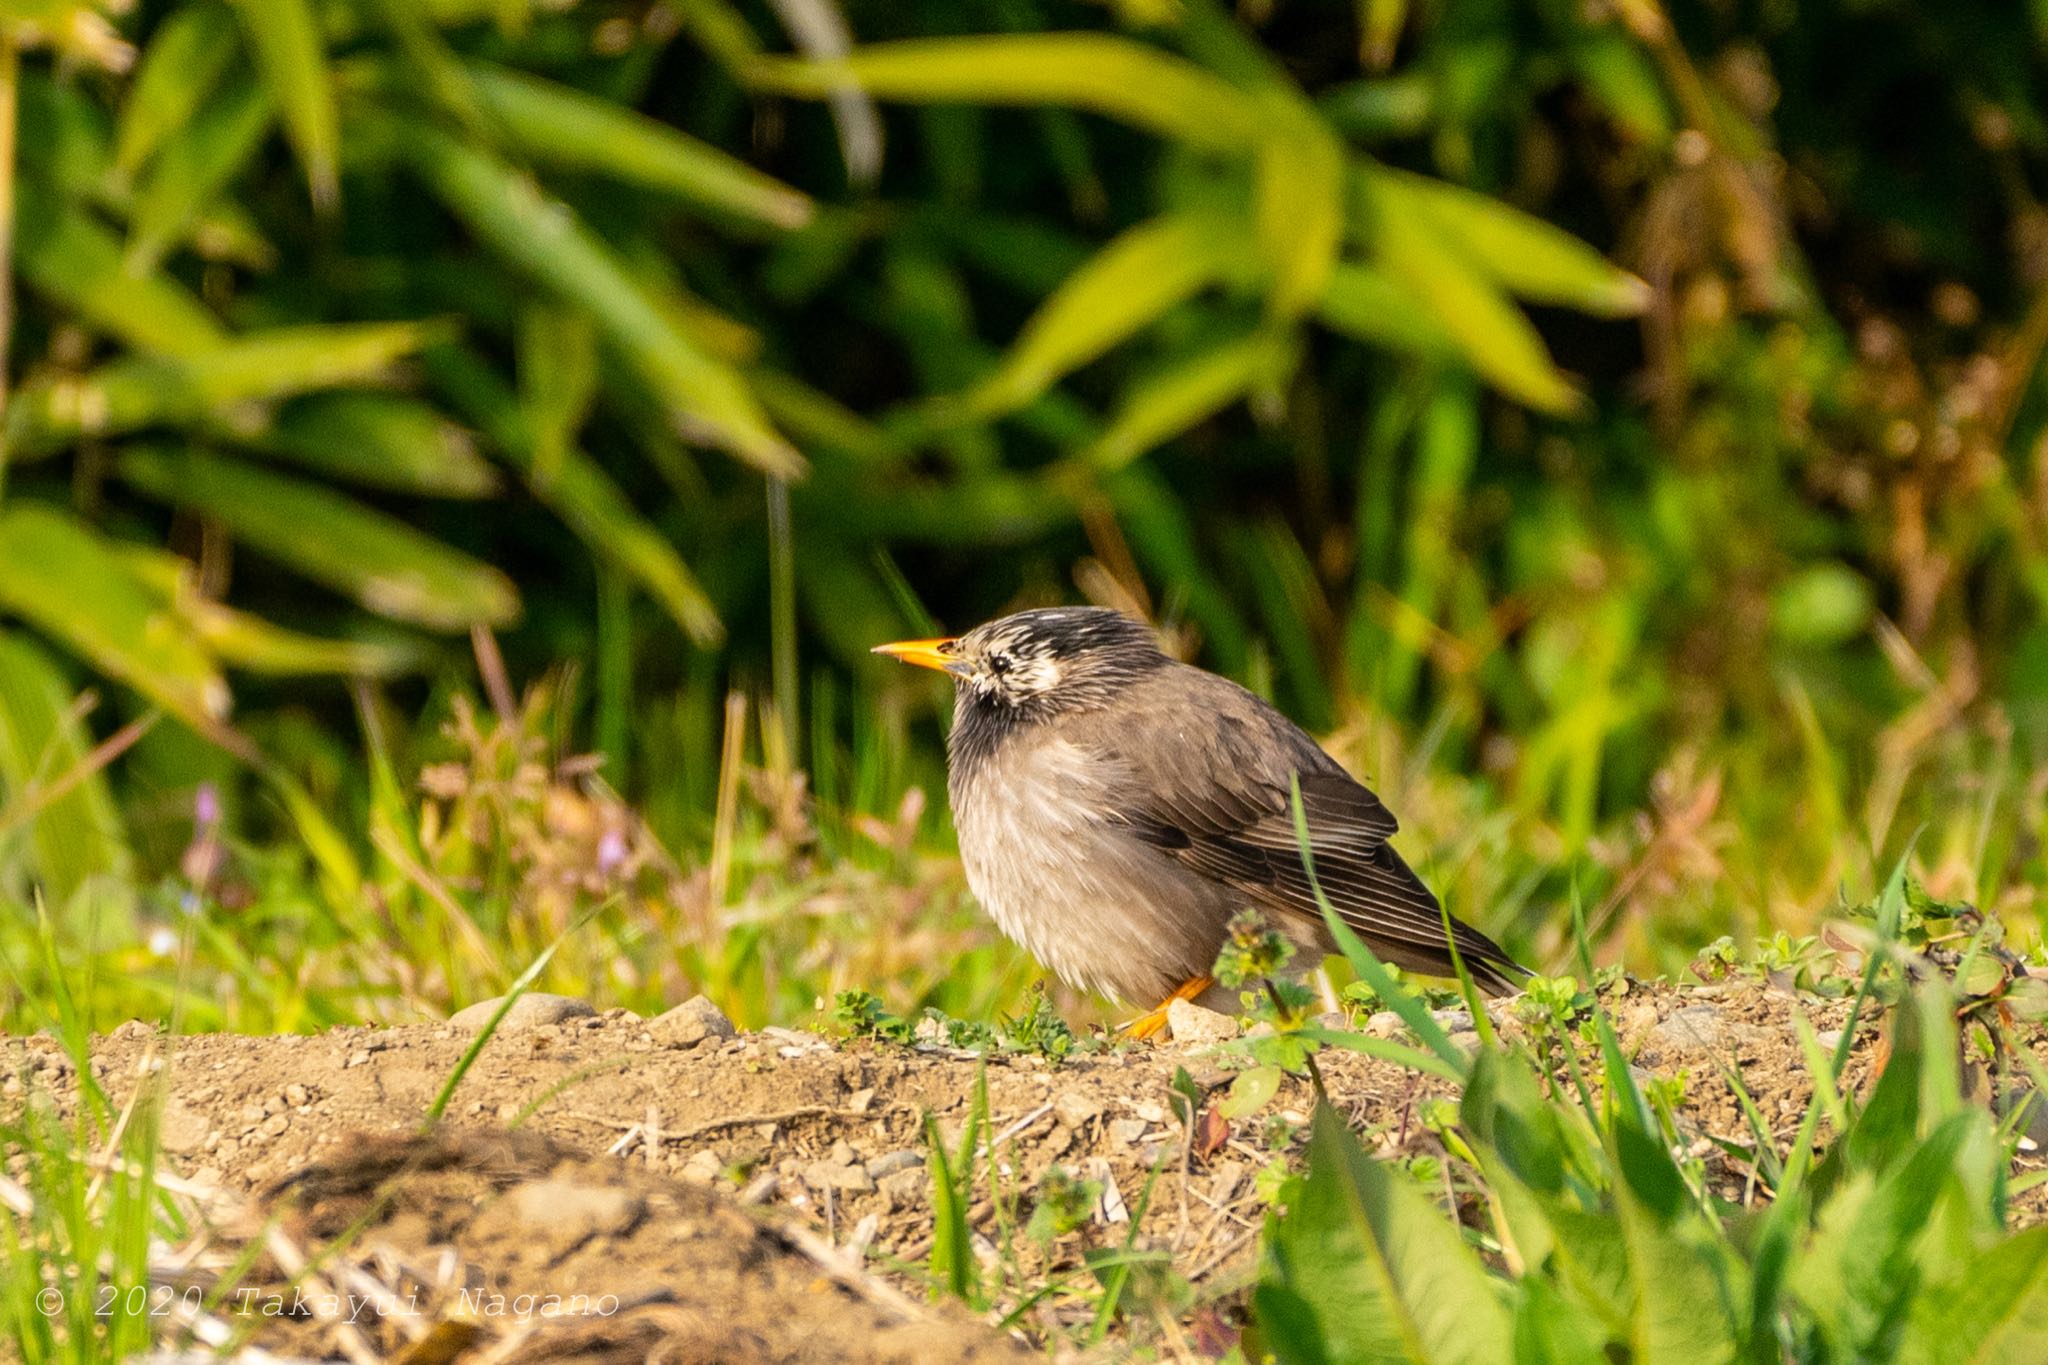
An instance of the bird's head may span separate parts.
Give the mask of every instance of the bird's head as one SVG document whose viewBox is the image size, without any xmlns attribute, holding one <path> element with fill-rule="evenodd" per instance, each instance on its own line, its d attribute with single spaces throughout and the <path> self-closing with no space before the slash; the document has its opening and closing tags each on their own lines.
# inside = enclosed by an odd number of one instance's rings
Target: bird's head
<svg viewBox="0 0 2048 1365">
<path fill-rule="evenodd" d="M 1024 611 L 988 622 L 960 636 L 894 643 L 877 647 L 874 651 L 952 675 L 960 702 L 1037 716 L 1101 704 L 1126 682 L 1166 662 L 1149 627 L 1111 609 L 1086 607 Z"/>
</svg>

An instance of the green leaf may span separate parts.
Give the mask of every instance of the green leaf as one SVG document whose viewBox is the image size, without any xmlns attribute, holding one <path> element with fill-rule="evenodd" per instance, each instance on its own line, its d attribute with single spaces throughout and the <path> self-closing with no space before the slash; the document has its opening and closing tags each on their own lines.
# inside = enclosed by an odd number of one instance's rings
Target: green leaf
<svg viewBox="0 0 2048 1365">
<path fill-rule="evenodd" d="M 284 116 L 287 132 L 304 167 L 313 203 L 322 209 L 333 206 L 338 193 L 339 119 L 318 23 L 311 0 L 233 0 L 268 84 Z"/>
<path fill-rule="evenodd" d="M 1433 227 L 1500 286 L 1516 296 L 1610 317 L 1639 315 L 1651 301 L 1649 287 L 1637 277 L 1612 265 L 1592 248 L 1567 232 L 1491 197 L 1449 183 L 1391 169 L 1374 168 L 1370 178 L 1383 213 L 1415 216 Z"/>
<path fill-rule="evenodd" d="M 1456 1223 L 1430 1201 L 1406 1174 L 1367 1157 L 1338 1114 L 1325 1104 L 1317 1109 L 1309 1151 L 1309 1168 L 1300 1196 L 1269 1233 L 1267 1263 L 1253 1301 L 1260 1328 L 1282 1363 L 1399 1360 L 1441 1365 L 1492 1365 L 1512 1358 L 1512 1326 L 1496 1285 L 1459 1233 Z"/>
<path fill-rule="evenodd" d="M 538 164 L 607 175 L 726 213 L 790 230 L 810 222 L 815 210 L 810 198 L 718 149 L 606 99 L 502 67 L 476 63 L 467 71 L 486 108 L 499 122 L 515 150 Z"/>
<path fill-rule="evenodd" d="M 1261 1109 L 1276 1093 L 1284 1074 L 1278 1066 L 1255 1067 L 1240 1073 L 1232 1081 L 1228 1096 L 1216 1106 L 1219 1113 L 1227 1119 L 1243 1118 Z"/>
<path fill-rule="evenodd" d="M 688 637 L 701 644 L 713 644 L 724 637 L 714 606 L 669 540 L 645 519 L 598 464 L 577 448 L 564 447 L 557 467 L 544 480 L 536 477 L 538 442 L 521 404 L 486 363 L 466 348 L 448 345 L 435 348 L 428 358 L 430 371 L 458 408 L 474 420 L 509 461 L 525 475 L 533 492 L 572 528 L 592 553 L 606 559 L 650 591 Z"/>
<path fill-rule="evenodd" d="M 499 477 L 477 451 L 474 435 L 421 401 L 399 394 L 362 391 L 326 391 L 299 396 L 282 405 L 265 429 L 240 438 L 244 444 L 330 476 L 369 487 L 453 498 L 480 498 L 498 491 Z"/>
<path fill-rule="evenodd" d="M 413 125 L 401 131 L 407 153 L 434 191 L 494 252 L 566 301 L 588 309 L 609 341 L 633 364 L 682 428 L 695 429 L 767 472 L 791 478 L 803 471 L 803 461 L 773 429 L 737 370 L 707 353 L 663 312 L 611 249 L 562 204 L 548 200 L 530 178 L 428 127 Z"/>
<path fill-rule="evenodd" d="M 159 25 L 141 59 L 122 106 L 114 159 L 121 174 L 133 175 L 168 138 L 189 122 L 208 102 L 240 48 L 234 15 L 220 3 L 196 3 L 176 8 Z"/>
<path fill-rule="evenodd" d="M 195 220 L 252 157 L 270 125 L 276 107 L 267 88 L 249 79 L 231 79 L 201 105 L 191 120 L 170 134 L 136 192 L 130 213 L 126 257 L 128 274 L 147 274 L 184 237 Z"/>
<path fill-rule="evenodd" d="M 174 611 L 181 622 L 219 659 L 233 667 L 274 675 L 335 674 L 370 677 L 391 675 L 419 666 L 422 651 L 410 644 L 326 639 L 287 629 L 209 598 L 199 590 L 195 565 L 175 553 L 128 545 L 120 552 L 134 574 Z"/>
<path fill-rule="evenodd" d="M 564 452 L 560 466 L 548 481 L 534 485 L 534 492 L 595 552 L 645 587 L 688 637 L 702 646 L 716 645 L 724 635 L 716 610 L 669 540 L 636 512 L 631 501 L 589 455 L 573 448 Z"/>
<path fill-rule="evenodd" d="M 435 336 L 437 329 L 425 323 L 377 323 L 283 328 L 248 333 L 198 354 L 177 358 L 130 358 L 115 361 L 85 375 L 42 379 L 24 387 L 7 411 L 10 452 L 23 460 L 50 455 L 80 437 L 117 435 L 151 425 L 190 425 L 238 405 L 285 398 L 304 392 L 372 381 Z"/>
<path fill-rule="evenodd" d="M 784 58 L 758 58 L 745 69 L 750 82 L 762 89 L 822 98 L 848 82 L 882 99 L 1066 106 L 1088 109 L 1196 146 L 1243 151 L 1255 146 L 1260 134 L 1259 108 L 1251 98 L 1201 68 L 1131 40 L 1100 34 L 1059 33 L 909 40 L 859 48 L 842 61 L 814 63 Z"/>
<path fill-rule="evenodd" d="M 1389 210 L 1375 191 L 1371 198 L 1372 240 L 1379 262 L 1415 294 L 1435 324 L 1441 327 L 1476 371 L 1510 396 L 1545 412 L 1570 413 L 1580 406 L 1579 394 L 1554 366 L 1532 324 L 1493 284 L 1484 270 L 1415 215 Z"/>
<path fill-rule="evenodd" d="M 517 616 L 519 605 L 515 588 L 498 570 L 435 541 L 395 518 L 323 488 L 223 458 L 202 453 L 136 449 L 122 458 L 118 469 L 124 480 L 145 493 L 216 519 L 240 541 L 283 564 L 354 599 L 375 613 L 441 630 L 462 630 L 476 624 L 501 624 Z"/>
<path fill-rule="evenodd" d="M 1341 261 L 1334 267 L 1317 308 L 1317 316 L 1331 329 L 1373 345 L 1435 358 L 1456 355 L 1457 343 L 1430 315 L 1427 306 L 1411 288 L 1379 266 Z"/>
<path fill-rule="evenodd" d="M 20 617 L 112 677 L 123 682 L 180 717 L 198 725 L 226 716 L 230 702 L 228 686 L 201 645 L 129 571 L 116 550 L 81 522 L 67 514 L 34 503 L 16 502 L 0 513 L 0 608 Z"/>
<path fill-rule="evenodd" d="M 153 270 L 130 274 L 124 266 L 123 247 L 116 235 L 85 211 L 55 195 L 38 193 L 23 198 L 17 223 L 16 261 L 29 285 L 75 314 L 77 319 L 142 351 L 173 355 L 206 350 L 221 343 L 226 335 L 213 314 L 175 279 Z"/>
<path fill-rule="evenodd" d="M 516 339 L 520 401 L 534 443 L 529 477 L 541 485 L 553 479 L 562 466 L 588 416 L 597 393 L 599 375 L 595 333 L 589 314 L 580 308 L 544 301 L 531 304 L 521 311 Z"/>
<path fill-rule="evenodd" d="M 1839 644 L 1854 637 L 1867 628 L 1873 610 L 1872 591 L 1867 580 L 1846 565 L 1838 562 L 1823 562 L 1804 568 L 1780 584 L 1771 595 L 1771 624 L 1774 632 L 1788 642 L 1824 647 Z"/>
<path fill-rule="evenodd" d="M 1183 359 L 1131 387 L 1106 429 L 1082 452 L 1082 458 L 1102 469 L 1116 469 L 1218 412 L 1250 391 L 1280 387 L 1297 362 L 1299 350 L 1291 333 L 1263 329 L 1252 334 L 1216 344 Z"/>
<path fill-rule="evenodd" d="M 1898 1359 L 1906 1365 L 1991 1365 L 2048 1359 L 2048 1227 L 2037 1226 L 2007 1238 L 1977 1258 L 1962 1281 L 1927 1286 L 1914 1296 Z"/>
<path fill-rule="evenodd" d="M 1257 155 L 1255 215 L 1259 242 L 1270 279 L 1267 301 L 1269 316 L 1290 320 L 1311 308 L 1325 291 L 1342 240 L 1345 217 L 1345 151 L 1326 125 L 1291 92 L 1263 100 L 1270 134 L 1262 141 Z"/>
<path fill-rule="evenodd" d="M 1714 1365 L 1734 1359 L 1737 1347 L 1733 1307 L 1722 1273 L 1728 1249 L 1695 1220 L 1676 1221 L 1671 1212 L 1651 1209 L 1625 1181 L 1616 1192 L 1633 1291 L 1628 1335 L 1633 1359 L 1645 1365 Z M 1641 1154 L 1641 1148 L 1617 1149 L 1616 1159 L 1624 1168 Z"/>
<path fill-rule="evenodd" d="M 26 636 L 0 630 L 0 798 L 0 830 L 5 830 L 13 804 L 50 789 L 86 764 L 93 743 L 73 702 L 71 687 L 52 659 Z M 35 812 L 29 834 L 29 868 L 53 904 L 63 907 L 90 877 L 126 875 L 132 865 L 125 833 L 104 774 L 95 771 Z"/>
<path fill-rule="evenodd" d="M 971 411 L 983 416 L 1009 411 L 1032 400 L 1059 378 L 1119 344 L 1201 289 L 1225 277 L 1251 248 L 1239 226 L 1226 217 L 1206 214 L 1168 214 L 1125 230 L 1063 281 L 1027 322 L 995 373 L 975 388 L 966 401 Z"/>
</svg>

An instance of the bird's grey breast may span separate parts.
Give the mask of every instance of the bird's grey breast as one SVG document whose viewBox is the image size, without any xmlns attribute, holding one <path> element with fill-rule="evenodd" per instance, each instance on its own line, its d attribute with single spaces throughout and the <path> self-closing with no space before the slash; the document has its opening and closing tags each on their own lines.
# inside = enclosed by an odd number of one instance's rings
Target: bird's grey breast
<svg viewBox="0 0 2048 1365">
<path fill-rule="evenodd" d="M 1205 970 L 1215 951 L 1216 911 L 1184 903 L 1185 875 L 1115 821 L 1120 789 L 1133 778 L 1122 760 L 1093 746 L 1083 746 L 1041 727 L 1013 734 L 983 763 L 954 766 L 948 789 L 964 866 L 972 890 L 1003 931 L 1066 981 L 1119 998 L 1154 1003 L 1182 981 Z"/>
</svg>

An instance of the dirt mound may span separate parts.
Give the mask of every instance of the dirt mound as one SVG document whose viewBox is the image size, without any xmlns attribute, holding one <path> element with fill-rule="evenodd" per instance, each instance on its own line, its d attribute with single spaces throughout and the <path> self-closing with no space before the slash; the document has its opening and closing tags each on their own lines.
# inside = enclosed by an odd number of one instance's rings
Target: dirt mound
<svg viewBox="0 0 2048 1365">
<path fill-rule="evenodd" d="M 1183 1067 L 1206 1090 L 1231 1075 L 1213 1049 L 1133 1045 L 1073 1056 L 1057 1067 L 1039 1055 L 968 1056 L 953 1049 L 839 1042 L 786 1028 L 736 1036 L 627 1015 L 542 1011 L 486 1044 L 431 1139 L 416 1134 L 473 1035 L 458 1026 L 337 1030 L 321 1036 L 164 1038 L 136 1023 L 98 1040 L 92 1065 L 117 1101 L 145 1074 L 163 1073 L 166 1164 L 257 1218 L 281 1208 L 290 1241 L 309 1249 L 353 1229 L 346 1263 L 417 1311 L 372 1313 L 357 1329 L 377 1355 L 408 1346 L 422 1359 L 456 1359 L 465 1347 L 453 1339 L 427 1352 L 432 1333 L 487 1333 L 496 1358 L 643 1358 L 656 1343 L 665 1359 L 978 1359 L 1007 1355 L 1016 1343 L 952 1309 L 928 1305 L 923 1266 L 934 1240 L 927 1115 L 950 1150 L 987 1087 L 981 1163 L 967 1216 L 993 1302 L 1112 1246 L 1154 1251 L 1200 1299 L 1248 1275 L 1269 1188 L 1260 1174 L 1297 1159 L 1313 1095 L 1291 1080 L 1255 1115 L 1182 1124 L 1173 1079 Z M 1609 1007 L 1643 1071 L 1683 1079 L 1682 1121 L 1722 1192 L 1741 1199 L 1747 1167 L 1729 1157 L 1753 1141 L 1733 1084 L 1738 1080 L 1782 1145 L 1791 1139 L 1808 1100 L 1807 1072 L 1791 1015 L 1798 1008 L 1823 1035 L 1842 1026 L 1843 1007 L 1741 980 L 1706 988 L 1635 987 Z M 1419 1111 L 1434 1084 L 1358 1053 L 1326 1050 L 1318 1060 L 1331 1097 L 1383 1156 L 1436 1151 Z M 7 1046 L 8 1094 L 71 1092 L 68 1062 L 52 1040 L 36 1036 Z M 1050 1237 L 1021 1234 L 1053 1166 L 1094 1190 L 1094 1205 Z M 316 1313 L 266 1322 L 254 1340 L 310 1354 L 337 1348 L 339 1327 Z M 1067 1339 L 1086 1308 L 1049 1293 L 1019 1318 L 1034 1339 Z M 1864 1025 L 1847 1081 L 1860 1087 L 1877 1063 L 1876 1028 Z M 546 1317 L 548 1295 L 585 1296 L 582 1316 Z M 497 1318 L 461 1291 L 504 1295 Z M 587 1304 L 609 1294 L 616 1307 L 594 1316 Z"/>
</svg>

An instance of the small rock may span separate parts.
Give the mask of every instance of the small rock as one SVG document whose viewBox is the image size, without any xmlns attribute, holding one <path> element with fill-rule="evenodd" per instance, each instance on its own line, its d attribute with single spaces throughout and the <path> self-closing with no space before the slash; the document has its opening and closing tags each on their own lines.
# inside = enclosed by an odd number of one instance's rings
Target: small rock
<svg viewBox="0 0 2048 1365">
<path fill-rule="evenodd" d="M 829 1161 L 836 1166 L 846 1166 L 860 1163 L 860 1158 L 850 1144 L 843 1137 L 834 1141 L 829 1154 Z"/>
<path fill-rule="evenodd" d="M 1113 1141 L 1122 1146 L 1127 1146 L 1138 1141 L 1149 1128 L 1150 1124 L 1142 1118 L 1113 1120 L 1108 1124 L 1109 1135 Z"/>
<path fill-rule="evenodd" d="M 920 1167 L 897 1171 L 879 1180 L 879 1187 L 890 1203 L 892 1210 L 900 1210 L 917 1207 L 926 1196 L 928 1181 L 925 1173 Z"/>
<path fill-rule="evenodd" d="M 1168 1109 L 1160 1103 L 1148 1101 L 1133 1105 L 1133 1112 L 1141 1119 L 1154 1124 L 1166 1122 L 1168 1116 Z"/>
<path fill-rule="evenodd" d="M 1055 1114 L 1062 1124 L 1077 1131 L 1083 1129 L 1088 1122 L 1100 1116 L 1104 1109 L 1099 1101 L 1082 1091 L 1064 1091 L 1054 1096 L 1052 1103 Z"/>
<path fill-rule="evenodd" d="M 284 1114 L 277 1114 L 267 1117 L 260 1127 L 260 1132 L 264 1137 L 274 1139 L 282 1136 L 289 1129 L 289 1121 Z"/>
<path fill-rule="evenodd" d="M 1822 1049 L 1830 1051 L 1840 1045 L 1844 1030 L 1838 1029 L 1819 1031 L 1815 1036 L 1816 1041 Z"/>
<path fill-rule="evenodd" d="M 1675 1011 L 1649 1031 L 1648 1042 L 1661 1050 L 1688 1052 L 1717 1049 L 1728 1041 L 1729 1030 L 1723 1012 L 1713 1006 L 1689 1006 Z"/>
<path fill-rule="evenodd" d="M 921 1154 L 913 1150 L 906 1149 L 887 1153 L 866 1163 L 866 1169 L 871 1177 L 879 1181 L 885 1181 L 887 1177 L 903 1171 L 922 1167 L 924 1159 Z"/>
<path fill-rule="evenodd" d="M 1167 1016 L 1170 1033 L 1176 1043 L 1194 1046 L 1210 1046 L 1231 1040 L 1238 1036 L 1238 1022 L 1230 1016 L 1194 1004 L 1186 1000 L 1176 998 L 1169 1004 Z"/>
<path fill-rule="evenodd" d="M 594 1007 L 582 999 L 542 993 L 529 992 L 517 998 L 498 1025 L 498 1032 L 505 1033 L 527 1030 L 595 1015 Z M 489 1021 L 503 1000 L 499 997 L 478 1002 L 457 1012 L 448 1021 L 451 1026 L 473 1032 L 481 1030 Z"/>
<path fill-rule="evenodd" d="M 366 1065 L 371 1061 L 371 1052 L 366 1049 L 356 1049 L 347 1059 L 346 1066 L 351 1068 Z"/>
<path fill-rule="evenodd" d="M 311 1096 L 307 1087 L 301 1084 L 294 1083 L 286 1087 L 283 1093 L 284 1098 L 289 1105 L 295 1108 L 306 1105 L 310 1100 Z"/>
<path fill-rule="evenodd" d="M 847 1107 L 853 1114 L 866 1114 L 872 1105 L 876 1092 L 873 1087 L 867 1087 L 854 1091 L 848 1098 Z"/>
<path fill-rule="evenodd" d="M 764 1037 L 773 1039 L 784 1045 L 809 1050 L 829 1050 L 830 1046 L 829 1042 L 818 1034 L 776 1026 L 771 1026 L 761 1030 Z"/>
<path fill-rule="evenodd" d="M 671 1048 L 686 1048 L 710 1038 L 722 1041 L 734 1039 L 736 1031 L 728 1017 L 706 996 L 699 994 L 646 1023 L 646 1031 L 658 1042 Z"/>
<path fill-rule="evenodd" d="M 803 1179 L 814 1190 L 832 1189 L 855 1194 L 872 1192 L 877 1186 L 864 1167 L 856 1165 L 838 1165 L 822 1161 L 812 1163 L 804 1168 Z"/>
<path fill-rule="evenodd" d="M 190 1107 L 180 1100 L 172 1099 L 164 1107 L 159 1125 L 159 1139 L 165 1150 L 177 1154 L 186 1154 L 202 1148 L 210 1131 L 209 1123 L 205 1114 Z"/>
<path fill-rule="evenodd" d="M 523 1222 L 552 1230 L 568 1238 L 582 1238 L 598 1234 L 619 1235 L 631 1230 L 644 1214 L 644 1201 L 629 1190 L 546 1179 L 524 1183 L 512 1192 L 512 1208 Z"/>
<path fill-rule="evenodd" d="M 1404 1029 L 1404 1022 L 1399 1014 L 1391 1010 L 1380 1010 L 1368 1017 L 1363 1031 L 1369 1036 L 1384 1039 L 1396 1038 Z"/>
<path fill-rule="evenodd" d="M 1431 1011 L 1432 1018 L 1448 1035 L 1474 1030 L 1474 1021 L 1469 1010 L 1461 1008 L 1449 1008 Z"/>
<path fill-rule="evenodd" d="M 710 1184 L 716 1181 L 724 1170 L 724 1163 L 716 1152 L 707 1149 L 694 1153 L 682 1167 L 681 1174 L 684 1179 L 701 1184 Z"/>
</svg>

